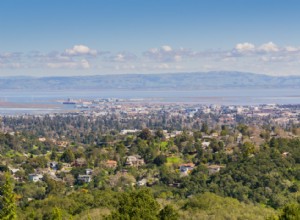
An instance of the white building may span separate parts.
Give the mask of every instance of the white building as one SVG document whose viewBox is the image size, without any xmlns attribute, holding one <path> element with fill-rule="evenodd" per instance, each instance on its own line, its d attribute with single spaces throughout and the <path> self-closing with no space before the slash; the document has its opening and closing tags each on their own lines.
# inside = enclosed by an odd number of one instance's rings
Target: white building
<svg viewBox="0 0 300 220">
<path fill-rule="evenodd" d="M 38 174 L 29 174 L 29 180 L 33 182 L 37 182 L 41 180 L 42 180 L 43 176 L 44 175 Z"/>
</svg>

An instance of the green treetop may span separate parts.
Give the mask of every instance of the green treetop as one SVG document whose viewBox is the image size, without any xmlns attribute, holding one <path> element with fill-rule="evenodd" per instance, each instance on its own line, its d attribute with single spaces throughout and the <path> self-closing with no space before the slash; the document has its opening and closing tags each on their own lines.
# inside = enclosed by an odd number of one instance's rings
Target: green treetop
<svg viewBox="0 0 300 220">
<path fill-rule="evenodd" d="M 5 181 L 4 185 L 1 188 L 1 193 L 0 208 L 1 206 L 0 215 L 0 219 L 3 220 L 12 220 L 17 219 L 16 212 L 15 195 L 13 191 L 13 187 L 10 174 L 11 173 L 7 172 L 5 174 Z"/>
</svg>

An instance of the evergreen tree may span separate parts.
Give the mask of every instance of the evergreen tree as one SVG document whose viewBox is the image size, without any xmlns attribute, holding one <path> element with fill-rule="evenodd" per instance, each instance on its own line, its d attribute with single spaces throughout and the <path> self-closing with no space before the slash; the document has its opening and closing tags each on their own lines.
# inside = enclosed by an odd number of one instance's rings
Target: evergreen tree
<svg viewBox="0 0 300 220">
<path fill-rule="evenodd" d="M 62 214 L 61 209 L 60 209 L 56 207 L 53 209 L 53 215 L 52 220 L 62 220 Z"/>
<path fill-rule="evenodd" d="M 144 128 L 141 132 L 138 137 L 144 140 L 148 140 L 151 139 L 152 135 L 150 130 L 148 128 Z"/>
<path fill-rule="evenodd" d="M 16 213 L 15 195 L 13 191 L 13 185 L 11 179 L 10 173 L 6 171 L 5 176 L 5 183 L 1 188 L 1 195 L 2 197 L 0 203 L 1 210 L 0 211 L 0 219 L 3 220 L 13 220 L 17 218 Z"/>
<path fill-rule="evenodd" d="M 71 149 L 68 149 L 62 154 L 61 159 L 62 161 L 68 163 L 74 162 L 75 158 L 75 156 Z"/>
<path fill-rule="evenodd" d="M 279 216 L 279 220 L 296 220 L 300 219 L 300 205 L 298 204 L 291 204 L 287 205 L 283 210 L 283 213 Z"/>
<path fill-rule="evenodd" d="M 128 220 L 132 219 L 141 220 L 158 220 L 157 216 L 159 209 L 159 205 L 155 199 L 149 189 L 141 189 L 141 190 L 133 191 L 129 193 L 124 193 L 120 198 L 119 202 L 119 206 L 116 211 L 111 214 L 111 215 L 107 217 L 107 220 Z"/>
<path fill-rule="evenodd" d="M 176 210 L 170 205 L 165 206 L 161 211 L 160 211 L 158 216 L 160 220 L 175 220 L 179 219 L 179 215 L 177 211 L 178 210 Z"/>
<path fill-rule="evenodd" d="M 56 160 L 57 159 L 57 155 L 56 151 L 52 151 L 52 152 L 50 156 L 51 161 L 52 160 Z"/>
<path fill-rule="evenodd" d="M 209 130 L 208 125 L 207 123 L 203 123 L 201 128 L 201 132 L 205 133 L 206 135 L 208 132 L 208 128 Z"/>
</svg>

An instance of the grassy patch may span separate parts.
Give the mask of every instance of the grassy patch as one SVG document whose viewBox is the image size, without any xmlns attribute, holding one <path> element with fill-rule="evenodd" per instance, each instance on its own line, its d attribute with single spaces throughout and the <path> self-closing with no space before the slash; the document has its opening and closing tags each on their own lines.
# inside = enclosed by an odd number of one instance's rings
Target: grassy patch
<svg viewBox="0 0 300 220">
<path fill-rule="evenodd" d="M 105 208 L 94 208 L 96 209 L 92 209 L 85 211 L 78 215 L 73 218 L 75 220 L 88 220 L 90 216 L 90 219 L 94 220 L 98 219 L 97 220 L 105 219 L 106 218 L 104 217 L 109 215 L 111 211 L 109 209 Z"/>
<path fill-rule="evenodd" d="M 16 156 L 16 152 L 14 150 L 10 150 L 6 152 L 5 156 L 11 158 Z"/>
<path fill-rule="evenodd" d="M 174 157 L 168 157 L 167 160 L 167 164 L 169 164 L 169 165 L 182 163 L 182 159 L 180 157 L 176 157 L 172 156 Z"/>
<path fill-rule="evenodd" d="M 168 142 L 167 141 L 162 141 L 160 144 L 161 151 L 162 149 L 163 151 L 167 149 Z"/>
<path fill-rule="evenodd" d="M 33 145 L 32 149 L 35 150 L 37 150 L 39 147 L 35 145 Z"/>
</svg>

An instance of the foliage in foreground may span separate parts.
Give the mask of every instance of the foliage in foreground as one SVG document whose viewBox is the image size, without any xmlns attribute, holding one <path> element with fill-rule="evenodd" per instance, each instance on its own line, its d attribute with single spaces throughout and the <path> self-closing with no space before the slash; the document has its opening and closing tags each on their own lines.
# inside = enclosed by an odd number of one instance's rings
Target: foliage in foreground
<svg viewBox="0 0 300 220">
<path fill-rule="evenodd" d="M 13 188 L 13 187 L 10 174 L 8 173 L 10 172 L 6 172 L 5 175 L 5 181 L 4 185 L 0 188 L 1 195 L 0 200 L 0 219 L 3 220 L 13 220 L 17 219 L 16 212 L 15 193 L 14 195 Z"/>
<path fill-rule="evenodd" d="M 226 198 L 216 195 L 212 193 L 204 193 L 204 194 L 192 196 L 191 198 L 187 200 L 180 211 L 181 217 L 180 219 L 201 219 L 205 220 L 212 219 L 224 220 L 229 219 L 231 220 L 248 219 L 262 220 L 266 218 L 275 214 L 276 215 L 273 209 L 257 205 L 249 204 L 242 203 L 235 199 L 227 197 Z"/>
<path fill-rule="evenodd" d="M 118 209 L 110 215 L 106 220 L 126 220 L 135 219 L 156 220 L 177 220 L 179 216 L 176 210 L 171 206 L 167 206 L 159 212 L 160 207 L 158 203 L 153 196 L 153 195 L 149 189 L 140 189 L 142 190 L 131 191 L 133 192 L 123 194 L 119 201 Z"/>
<path fill-rule="evenodd" d="M 172 198 L 167 199 L 155 198 L 151 191 L 147 187 L 142 189 L 132 190 L 117 193 L 112 191 L 103 190 L 99 190 L 83 192 L 76 192 L 66 196 L 62 195 L 53 195 L 49 198 L 42 200 L 36 200 L 23 209 L 19 218 L 21 220 L 37 219 L 35 220 L 43 219 L 47 220 L 58 219 L 91 220 L 108 219 L 120 220 L 133 219 L 158 220 L 195 219 L 209 219 L 213 216 L 217 219 L 223 220 L 228 219 L 236 220 L 241 219 L 248 219 L 263 220 L 270 216 L 277 216 L 276 212 L 272 209 L 257 205 L 242 203 L 235 199 L 231 198 L 225 198 L 212 193 L 207 193 L 195 195 L 188 199 Z"/>
</svg>

